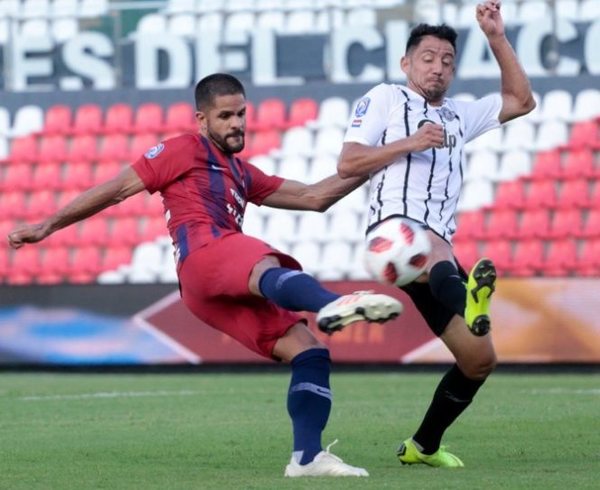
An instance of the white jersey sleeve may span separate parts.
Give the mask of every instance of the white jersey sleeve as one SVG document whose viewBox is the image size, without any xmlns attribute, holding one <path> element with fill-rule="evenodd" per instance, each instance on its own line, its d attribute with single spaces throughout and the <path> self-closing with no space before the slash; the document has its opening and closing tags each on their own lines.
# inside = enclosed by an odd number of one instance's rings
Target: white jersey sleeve
<svg viewBox="0 0 600 490">
<path fill-rule="evenodd" d="M 484 97 L 475 101 L 453 101 L 459 109 L 459 112 L 462 116 L 465 130 L 464 141 L 468 142 L 480 135 L 490 130 L 500 127 L 500 123 L 498 119 L 499 114 L 502 107 L 502 99 L 500 94 L 496 93 Z"/>
<path fill-rule="evenodd" d="M 387 84 L 382 83 L 374 87 L 369 91 L 358 101 L 352 115 L 344 138 L 344 142 L 354 142 L 369 146 L 376 146 L 378 142 L 381 138 L 388 125 L 389 113 L 394 105 L 395 92 L 392 86 Z"/>
</svg>

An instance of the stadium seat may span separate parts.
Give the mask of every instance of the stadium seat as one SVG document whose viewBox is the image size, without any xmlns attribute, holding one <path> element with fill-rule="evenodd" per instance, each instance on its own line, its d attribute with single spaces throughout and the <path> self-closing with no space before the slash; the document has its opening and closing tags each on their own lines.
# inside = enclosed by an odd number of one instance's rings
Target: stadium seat
<svg viewBox="0 0 600 490">
<path fill-rule="evenodd" d="M 279 149 L 281 146 L 281 136 L 279 130 L 270 130 L 268 131 L 261 131 L 256 133 L 252 139 L 249 148 L 250 156 L 261 155 L 268 155 L 272 152 Z"/>
<path fill-rule="evenodd" d="M 276 173 L 276 164 L 275 160 L 271 156 L 265 155 L 257 155 L 250 158 L 250 163 L 258 168 L 268 175 L 272 175 Z"/>
<path fill-rule="evenodd" d="M 530 183 L 525 196 L 525 207 L 531 209 L 538 209 L 542 207 L 547 207 L 551 208 L 556 206 L 557 202 L 557 190 L 555 181 L 551 180 L 540 180 L 538 181 L 533 181 Z"/>
<path fill-rule="evenodd" d="M 513 250 L 512 242 L 508 240 L 494 240 L 490 241 L 484 242 L 482 247 L 481 254 L 476 256 L 473 256 L 471 265 L 474 265 L 479 258 L 484 257 L 488 257 L 492 259 L 500 275 L 509 275 L 513 264 L 512 254 L 513 256 Z M 463 266 L 467 267 L 468 264 L 460 262 Z"/>
<path fill-rule="evenodd" d="M 128 276 L 128 281 L 132 283 L 147 283 L 156 281 L 161 270 L 163 262 L 163 252 L 160 246 L 152 242 L 143 243 L 134 249 Z"/>
<path fill-rule="evenodd" d="M 100 163 L 107 162 L 125 162 L 130 163 L 129 160 L 130 155 L 129 150 L 129 137 L 124 134 L 109 134 L 103 138 L 101 145 L 100 143 L 97 157 Z"/>
<path fill-rule="evenodd" d="M 493 199 L 493 204 L 495 208 L 507 208 L 518 209 L 523 208 L 525 200 L 525 188 L 522 180 L 517 180 L 515 181 L 502 182 L 498 184 L 495 195 Z M 473 189 L 476 193 L 477 188 Z"/>
<path fill-rule="evenodd" d="M 555 89 L 546 93 L 543 100 L 541 116 L 546 121 L 552 121 L 556 120 L 563 121 L 570 121 L 573 108 L 573 96 L 567 89 Z"/>
<path fill-rule="evenodd" d="M 159 216 L 148 218 L 145 223 L 140 234 L 140 241 L 143 242 L 149 241 L 153 241 L 160 237 L 168 237 L 168 231 L 166 223 L 164 217 L 159 215 Z M 243 223 L 246 224 L 246 218 Z"/>
<path fill-rule="evenodd" d="M 73 249 L 72 253 L 71 262 L 68 274 L 68 282 L 79 284 L 94 282 L 96 277 L 101 271 L 101 254 L 99 248 L 92 246 L 84 246 Z"/>
<path fill-rule="evenodd" d="M 78 15 L 79 0 L 53 0 L 50 6 L 50 17 L 54 18 L 75 17 Z"/>
<path fill-rule="evenodd" d="M 552 149 L 550 150 L 538 152 L 533 163 L 532 173 L 530 178 L 536 180 L 542 180 L 557 179 L 562 177 L 563 173 L 561 159 L 561 152 L 557 149 Z"/>
<path fill-rule="evenodd" d="M 37 165 L 33 173 L 31 185 L 33 190 L 58 190 L 61 188 L 62 178 L 62 163 L 54 162 Z"/>
<path fill-rule="evenodd" d="M 292 101 L 290 106 L 289 115 L 286 123 L 286 127 L 289 128 L 297 126 L 303 126 L 309 122 L 315 121 L 318 116 L 318 105 L 316 101 L 310 98 L 300 98 Z"/>
<path fill-rule="evenodd" d="M 13 124 L 11 128 L 10 135 L 12 137 L 17 137 L 29 135 L 32 133 L 40 132 L 43 128 L 44 113 L 41 107 L 32 104 L 20 107 L 15 114 Z"/>
<path fill-rule="evenodd" d="M 104 253 L 101 260 L 101 269 L 104 271 L 110 271 L 115 270 L 122 266 L 130 264 L 132 256 L 132 248 L 129 246 L 120 245 L 118 246 L 113 246 L 104 249 Z"/>
<path fill-rule="evenodd" d="M 41 250 L 40 269 L 36 279 L 36 283 L 48 285 L 60 283 L 64 281 L 69 272 L 70 266 L 70 248 L 63 246 L 58 247 L 51 247 Z"/>
<path fill-rule="evenodd" d="M 313 132 L 305 127 L 299 126 L 301 127 L 293 127 L 285 132 L 281 140 L 280 150 L 281 156 L 294 155 L 299 155 L 307 157 L 311 157 L 314 153 L 314 139 Z"/>
<path fill-rule="evenodd" d="M 293 243 L 291 251 L 292 256 L 302 265 L 304 271 L 310 274 L 316 274 L 320 269 L 321 259 L 321 247 L 316 242 L 306 241 L 302 241 Z"/>
<path fill-rule="evenodd" d="M 579 208 L 584 208 L 590 206 L 590 192 L 588 180 L 581 177 L 580 179 L 564 181 L 561 186 L 557 206 L 562 209 Z"/>
<path fill-rule="evenodd" d="M 105 182 L 110 179 L 114 177 L 121 171 L 122 167 L 121 163 L 115 162 L 104 162 L 96 165 L 93 174 L 93 180 L 92 185 L 97 185 Z"/>
<path fill-rule="evenodd" d="M 146 200 L 144 193 L 139 193 L 130 197 L 124 201 L 114 206 L 112 215 L 126 217 L 131 216 L 133 217 L 138 216 L 142 216 L 146 214 L 145 204 Z"/>
<path fill-rule="evenodd" d="M 535 141 L 535 127 L 533 123 L 524 119 L 517 119 L 517 120 L 509 122 L 504 131 L 502 144 L 505 150 L 526 150 L 530 151 L 534 149 Z"/>
<path fill-rule="evenodd" d="M 136 134 L 131 138 L 130 143 L 129 154 L 127 159 L 128 163 L 132 163 L 136 161 L 145 154 L 148 150 L 156 145 L 160 142 L 159 139 L 155 133 L 139 133 L 141 134 Z"/>
<path fill-rule="evenodd" d="M 581 211 L 577 209 L 559 209 L 554 212 L 551 223 L 548 237 L 555 239 L 562 239 L 568 237 L 583 237 L 583 220 Z"/>
<path fill-rule="evenodd" d="M 492 181 L 487 180 L 483 180 L 479 179 L 466 182 L 463 189 L 461 198 L 458 203 L 458 211 L 470 211 L 482 208 L 491 205 L 494 200 L 494 193 Z"/>
<path fill-rule="evenodd" d="M 79 24 L 75 18 L 60 18 L 52 20 L 50 27 L 50 32 L 52 37 L 57 44 L 64 44 L 68 40 L 76 36 L 79 32 Z"/>
<path fill-rule="evenodd" d="M 6 247 L 2 247 L 0 250 L 0 283 L 7 283 L 6 278 L 8 274 L 9 270 L 9 249 Z"/>
<path fill-rule="evenodd" d="M 10 154 L 6 160 L 12 162 L 19 162 L 32 163 L 37 161 L 38 157 L 38 142 L 35 136 L 30 135 L 28 136 L 22 136 L 14 138 L 11 143 Z"/>
<path fill-rule="evenodd" d="M 234 41 L 244 34 L 252 31 L 255 27 L 255 15 L 251 12 L 235 12 L 226 17 L 224 25 L 224 41 Z"/>
<path fill-rule="evenodd" d="M 266 241 L 277 246 L 282 243 L 290 242 L 292 243 L 298 238 L 297 227 L 297 216 L 292 213 L 285 213 L 276 211 L 268 215 L 265 225 L 265 235 Z"/>
<path fill-rule="evenodd" d="M 164 130 L 169 131 L 181 132 L 194 131 L 196 128 L 196 123 L 194 115 L 194 109 L 191 104 L 185 102 L 173 103 L 168 107 L 166 112 Z"/>
<path fill-rule="evenodd" d="M 3 192 L 10 191 L 20 191 L 32 189 L 32 183 L 31 183 L 33 172 L 33 166 L 28 163 L 20 163 L 18 160 L 4 165 L 2 178 L 0 181 L 0 188 Z"/>
<path fill-rule="evenodd" d="M 72 139 L 65 159 L 72 163 L 79 162 L 88 162 L 98 159 L 97 144 L 98 138 L 93 135 L 81 135 L 73 137 Z"/>
<path fill-rule="evenodd" d="M 70 163 L 64 166 L 60 188 L 63 190 L 84 190 L 90 187 L 93 181 L 92 166 L 89 162 L 78 162 L 74 163 Z"/>
<path fill-rule="evenodd" d="M 67 141 L 65 136 L 61 135 L 55 135 L 51 136 L 45 136 L 41 138 L 39 145 L 39 151 L 37 161 L 40 164 L 65 162 L 67 155 Z"/>
<path fill-rule="evenodd" d="M 25 20 L 20 23 L 20 28 L 19 35 L 28 38 L 42 38 L 46 37 L 50 35 L 49 22 L 46 18 L 35 18 L 31 19 Z"/>
<path fill-rule="evenodd" d="M 566 123 L 564 121 L 554 120 L 545 120 L 540 125 L 538 129 L 535 146 L 535 150 L 542 151 L 562 147 L 568 142 L 568 132 Z"/>
<path fill-rule="evenodd" d="M 327 242 L 326 235 L 328 233 L 329 225 L 329 218 L 326 214 L 310 212 L 312 213 L 302 213 L 298 218 L 298 226 L 297 235 L 300 240 L 320 242 Z"/>
<path fill-rule="evenodd" d="M 484 232 L 484 228 L 486 220 L 486 216 L 485 213 L 479 210 L 473 211 L 466 211 L 458 214 L 457 218 L 458 222 L 457 227 L 457 231 L 453 239 L 454 242 L 468 242 L 483 238 L 485 236 Z"/>
<path fill-rule="evenodd" d="M 543 257 L 544 259 L 544 242 L 540 240 L 532 239 L 516 242 L 513 255 L 513 262 L 510 270 L 512 275 L 523 277 L 527 277 L 536 275 L 542 271 L 544 266 Z"/>
<path fill-rule="evenodd" d="M 494 240 L 501 239 L 510 239 L 518 237 L 517 227 L 518 229 L 517 211 L 510 209 L 499 209 L 499 210 L 491 212 L 484 230 L 485 238 Z"/>
<path fill-rule="evenodd" d="M 113 245 L 130 245 L 130 246 L 138 244 L 140 240 L 140 227 L 138 218 L 132 217 L 121 217 L 123 218 L 113 219 L 112 225 L 110 229 L 110 243 Z"/>
<path fill-rule="evenodd" d="M 562 170 L 562 179 L 575 179 L 584 178 L 591 179 L 596 176 L 600 176 L 600 172 L 596 170 L 594 160 L 594 153 L 588 148 L 580 148 L 580 149 L 567 152 Z"/>
<path fill-rule="evenodd" d="M 575 123 L 572 126 L 569 140 L 564 147 L 571 150 L 590 149 L 596 150 L 600 149 L 600 126 L 596 121 L 592 120 L 590 121 L 586 121 Z"/>
<path fill-rule="evenodd" d="M 71 107 L 63 104 L 58 104 L 49 107 L 45 114 L 44 125 L 42 130 L 45 135 L 66 134 L 71 130 L 72 120 L 73 115 Z"/>
<path fill-rule="evenodd" d="M 108 219 L 101 213 L 81 222 L 78 229 L 79 245 L 82 246 L 102 246 L 109 243 L 108 236 L 109 238 L 109 226 Z"/>
<path fill-rule="evenodd" d="M 294 180 L 304 182 L 308 174 L 308 162 L 305 157 L 298 155 L 289 155 L 282 158 L 279 165 L 279 169 L 277 175 L 290 180 Z"/>
<path fill-rule="evenodd" d="M 163 131 L 164 127 L 164 112 L 162 106 L 156 103 L 151 102 L 147 102 L 140 105 L 135 112 L 134 117 L 134 131 L 139 134 L 156 133 Z"/>
<path fill-rule="evenodd" d="M 473 152 L 484 150 L 499 152 L 504 151 L 503 142 L 503 128 L 497 128 L 486 132 L 474 139 L 470 141 L 465 145 L 464 150 L 467 154 Z"/>
<path fill-rule="evenodd" d="M 337 157 L 329 154 L 317 155 L 311 160 L 309 174 L 305 181 L 311 183 L 317 182 L 336 173 L 337 173 Z"/>
<path fill-rule="evenodd" d="M 498 172 L 496 177 L 498 181 L 514 180 L 527 175 L 530 174 L 532 167 L 530 152 L 522 150 L 511 150 L 511 151 L 504 152 L 500 158 Z"/>
<path fill-rule="evenodd" d="M 117 134 L 121 135 L 124 133 L 131 133 L 133 126 L 133 109 L 128 103 L 115 103 L 107 108 L 103 129 L 103 132 L 109 134 Z"/>
<path fill-rule="evenodd" d="M 35 247 L 25 247 L 23 248 L 12 252 L 10 259 L 9 271 L 6 279 L 8 284 L 21 285 L 32 283 L 39 272 L 40 268 L 40 259 L 39 248 Z"/>
<path fill-rule="evenodd" d="M 600 4 L 595 0 L 582 0 L 579 13 L 580 21 L 593 21 L 597 20 L 600 16 Z"/>
<path fill-rule="evenodd" d="M 600 114 L 600 92 L 597 88 L 583 89 L 575 96 L 574 109 L 573 107 L 572 120 L 575 122 L 583 122 L 597 118 Z"/>
<path fill-rule="evenodd" d="M 333 240 L 345 240 L 349 242 L 359 242 L 363 240 L 364 236 L 364 230 L 362 226 L 362 221 L 359 217 L 358 213 L 351 209 L 340 208 L 336 206 L 328 213 L 331 216 L 328 228 L 325 231 L 325 236 Z"/>
<path fill-rule="evenodd" d="M 321 280 L 341 280 L 347 278 L 351 267 L 353 250 L 352 245 L 344 241 L 331 241 L 324 244 L 322 252 L 322 257 L 320 263 L 318 275 Z"/>
<path fill-rule="evenodd" d="M 280 130 L 286 128 L 286 107 L 284 102 L 278 98 L 269 98 L 262 101 L 258 106 L 256 112 L 255 131 L 262 131 L 276 129 Z"/>
<path fill-rule="evenodd" d="M 344 129 L 337 127 L 325 127 L 317 130 L 314 147 L 314 155 L 331 155 L 337 157 L 340 153 L 342 148 L 344 136 Z"/>
<path fill-rule="evenodd" d="M 596 238 L 589 240 L 584 240 L 583 242 L 577 258 L 577 273 L 582 276 L 589 277 L 596 277 L 600 276 L 600 238 Z"/>
<path fill-rule="evenodd" d="M 548 209 L 529 209 L 522 212 L 517 231 L 518 238 L 521 239 L 539 238 L 543 239 L 549 236 L 550 228 L 550 217 Z"/>
<path fill-rule="evenodd" d="M 595 207 L 588 212 L 581 233 L 582 236 L 588 239 L 600 238 L 600 208 Z"/>
<path fill-rule="evenodd" d="M 79 17 L 84 18 L 99 18 L 108 15 L 109 11 L 109 0 L 81 0 L 79 11 Z"/>
<path fill-rule="evenodd" d="M 30 221 L 40 221 L 54 213 L 57 209 L 55 192 L 51 190 L 42 190 L 32 194 L 27 203 L 27 206 L 25 210 L 25 218 Z"/>
<path fill-rule="evenodd" d="M 547 248 L 545 256 L 542 265 L 542 272 L 544 276 L 559 277 L 563 277 L 568 275 L 573 272 L 577 265 L 577 246 L 575 240 L 568 238 L 550 242 Z"/>
<path fill-rule="evenodd" d="M 484 180 L 488 179 L 493 181 L 497 179 L 498 171 L 498 154 L 495 152 L 487 150 L 481 150 L 476 152 L 472 152 L 468 157 L 468 165 L 465 174 L 465 180 Z"/>
<path fill-rule="evenodd" d="M 317 120 L 313 123 L 311 125 L 319 128 L 332 126 L 346 129 L 350 115 L 350 105 L 347 99 L 333 96 L 325 99 L 321 102 Z"/>
<path fill-rule="evenodd" d="M 20 190 L 16 191 L 13 190 L 0 193 L 0 218 L 4 219 L 21 218 L 25 217 L 27 204 L 26 194 Z"/>
<path fill-rule="evenodd" d="M 73 135 L 90 134 L 97 134 L 101 132 L 103 125 L 103 113 L 102 108 L 99 104 L 91 103 L 83 104 L 76 110 L 73 125 Z"/>
<path fill-rule="evenodd" d="M 457 258 L 462 267 L 468 270 L 481 258 L 479 252 L 477 241 L 473 240 L 467 240 L 463 241 L 457 241 L 454 245 L 453 250 L 454 254 Z M 495 257 L 490 257 L 493 259 Z"/>
</svg>

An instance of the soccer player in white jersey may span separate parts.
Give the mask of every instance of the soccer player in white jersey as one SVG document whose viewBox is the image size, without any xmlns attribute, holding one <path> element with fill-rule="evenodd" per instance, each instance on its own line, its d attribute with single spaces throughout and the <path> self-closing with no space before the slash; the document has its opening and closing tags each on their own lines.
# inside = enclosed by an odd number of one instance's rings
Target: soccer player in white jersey
<svg viewBox="0 0 600 490">
<path fill-rule="evenodd" d="M 398 457 L 403 464 L 421 463 L 438 467 L 462 467 L 463 461 L 440 446 L 443 433 L 467 407 L 497 363 L 489 328 L 489 301 L 495 285 L 496 271 L 490 259 L 477 261 L 468 277 L 455 258 L 452 247 L 452 236 L 455 231 L 455 213 L 464 173 L 464 144 L 485 132 L 531 111 L 535 105 L 528 79 L 505 35 L 499 1 L 487 1 L 476 6 L 476 18 L 501 71 L 501 91 L 472 102 L 454 100 L 445 96 L 455 74 L 457 32 L 449 26 L 420 24 L 411 31 L 401 66 L 407 77 L 406 85 L 380 84 L 369 91 L 358 103 L 348 127 L 338 165 L 338 172 L 343 177 L 370 175 L 369 229 L 391 216 L 404 216 L 423 224 L 432 242 L 432 254 L 425 275 L 404 288 L 434 333 L 440 337 L 457 361 L 439 384 L 419 429 L 399 446 Z"/>
</svg>

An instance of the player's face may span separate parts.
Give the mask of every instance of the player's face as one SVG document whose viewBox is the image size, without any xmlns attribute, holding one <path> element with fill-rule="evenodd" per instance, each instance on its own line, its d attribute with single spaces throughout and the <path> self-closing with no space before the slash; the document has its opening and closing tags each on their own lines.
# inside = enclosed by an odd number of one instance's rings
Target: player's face
<svg viewBox="0 0 600 490">
<path fill-rule="evenodd" d="M 441 102 L 453 79 L 455 71 L 455 52 L 450 42 L 433 36 L 424 36 L 419 45 L 413 48 L 401 61 L 401 68 L 407 74 L 408 87 L 420 94 L 429 102 L 434 103 Z"/>
<path fill-rule="evenodd" d="M 244 148 L 245 140 L 245 130 L 246 104 L 245 97 L 241 94 L 217 96 L 213 99 L 213 104 L 205 111 L 200 111 L 195 114 L 200 125 L 200 130 L 202 134 L 209 138 L 223 151 L 230 154 L 239 152 Z"/>
</svg>

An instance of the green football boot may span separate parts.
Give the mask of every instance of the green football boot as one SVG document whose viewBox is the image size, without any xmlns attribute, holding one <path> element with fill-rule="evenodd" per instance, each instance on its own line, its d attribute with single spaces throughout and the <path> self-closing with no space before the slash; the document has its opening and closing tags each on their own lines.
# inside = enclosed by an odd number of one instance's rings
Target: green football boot
<svg viewBox="0 0 600 490">
<path fill-rule="evenodd" d="M 425 464 L 433 467 L 448 468 L 453 468 L 464 467 L 463 462 L 455 455 L 446 451 L 444 446 L 441 446 L 436 452 L 431 455 L 427 455 L 420 452 L 415 445 L 414 441 L 410 437 L 401 444 L 397 451 L 398 458 L 403 465 L 408 464 Z"/>
<path fill-rule="evenodd" d="M 490 319 L 489 312 L 491 296 L 495 289 L 495 284 L 497 275 L 496 270 L 491 260 L 486 258 L 481 258 L 475 265 L 470 272 L 466 286 L 467 292 L 465 312 L 465 322 L 472 333 L 477 336 L 482 336 L 487 334 L 490 329 Z"/>
</svg>

